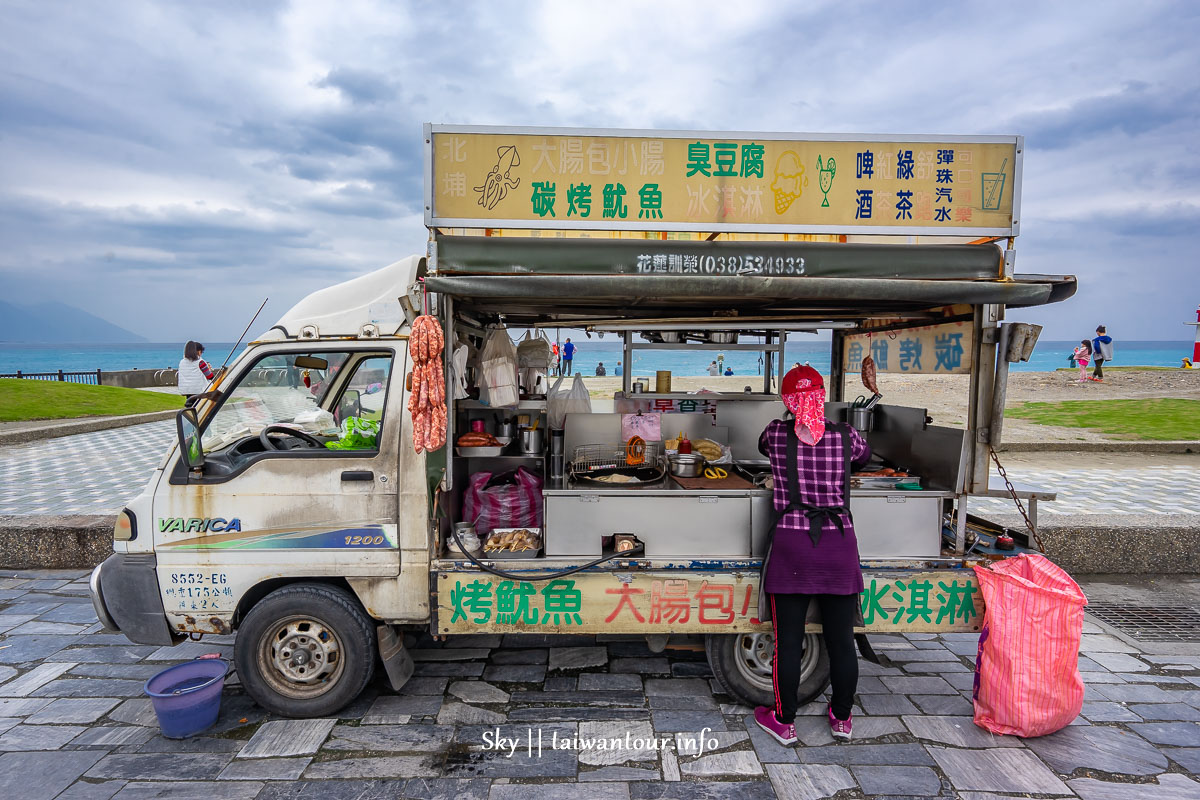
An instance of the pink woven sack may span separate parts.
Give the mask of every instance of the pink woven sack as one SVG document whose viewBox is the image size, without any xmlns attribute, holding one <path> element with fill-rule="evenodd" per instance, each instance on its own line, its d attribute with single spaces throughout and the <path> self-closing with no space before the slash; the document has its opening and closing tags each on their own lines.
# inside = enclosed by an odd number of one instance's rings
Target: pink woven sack
<svg viewBox="0 0 1200 800">
<path fill-rule="evenodd" d="M 974 687 L 974 723 L 994 733 L 1035 738 L 1064 728 L 1077 717 L 1082 708 L 1084 689 L 1078 665 L 1086 597 L 1079 586 L 1066 572 L 1040 554 L 1024 554 L 987 567 L 975 566 L 986 608 L 978 651 Z"/>
</svg>

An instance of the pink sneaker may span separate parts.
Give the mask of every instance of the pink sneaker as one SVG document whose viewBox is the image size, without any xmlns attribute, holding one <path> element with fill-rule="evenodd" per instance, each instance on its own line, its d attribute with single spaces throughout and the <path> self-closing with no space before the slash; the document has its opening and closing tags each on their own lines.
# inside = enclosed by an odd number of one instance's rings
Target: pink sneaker
<svg viewBox="0 0 1200 800">
<path fill-rule="evenodd" d="M 852 736 L 852 715 L 845 720 L 839 720 L 835 716 L 830 705 L 828 711 L 828 717 L 832 735 L 836 738 L 850 740 Z"/>
<path fill-rule="evenodd" d="M 754 714 L 756 724 L 784 746 L 795 745 L 798 741 L 794 724 L 783 724 L 777 718 L 773 709 L 760 706 L 755 709 Z"/>
</svg>

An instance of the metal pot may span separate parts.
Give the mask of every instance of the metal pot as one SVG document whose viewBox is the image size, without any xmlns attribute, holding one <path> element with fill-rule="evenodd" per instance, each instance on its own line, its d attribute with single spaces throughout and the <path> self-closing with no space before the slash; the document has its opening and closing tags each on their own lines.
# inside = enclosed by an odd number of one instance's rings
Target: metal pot
<svg viewBox="0 0 1200 800">
<path fill-rule="evenodd" d="M 699 454 L 677 454 L 669 457 L 669 469 L 671 474 L 678 477 L 694 478 L 702 476 L 707 460 Z"/>
<path fill-rule="evenodd" d="M 498 423 L 496 437 L 499 438 L 508 438 L 511 440 L 515 435 L 516 427 L 514 422 L 510 419 Z"/>
<path fill-rule="evenodd" d="M 871 430 L 873 426 L 873 421 L 874 411 L 863 407 L 853 408 L 848 409 L 850 425 L 855 429 L 861 432 L 867 432 Z"/>
<path fill-rule="evenodd" d="M 543 450 L 544 438 L 542 428 L 535 429 L 527 428 L 522 430 L 520 435 L 521 449 L 524 454 L 533 455 L 541 454 Z"/>
<path fill-rule="evenodd" d="M 713 344 L 736 344 L 738 341 L 738 332 L 734 331 L 712 331 L 708 333 L 708 341 Z"/>
<path fill-rule="evenodd" d="M 679 343 L 682 339 L 682 333 L 678 331 L 662 331 L 658 334 L 663 343 Z"/>
</svg>

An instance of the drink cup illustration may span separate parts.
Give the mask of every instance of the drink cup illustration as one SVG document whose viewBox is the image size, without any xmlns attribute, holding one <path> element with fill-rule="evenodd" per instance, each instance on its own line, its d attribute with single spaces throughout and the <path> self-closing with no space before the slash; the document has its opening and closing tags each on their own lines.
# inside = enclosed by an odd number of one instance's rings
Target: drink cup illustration
<svg viewBox="0 0 1200 800">
<path fill-rule="evenodd" d="M 836 166 L 835 159 L 831 156 L 823 162 L 821 156 L 818 156 L 817 167 L 819 174 L 820 187 L 824 195 L 821 208 L 829 208 L 828 196 L 828 192 L 831 188 L 833 179 L 836 173 Z"/>
<path fill-rule="evenodd" d="M 984 210 L 999 210 L 1001 206 L 1001 201 L 1004 191 L 1006 175 L 1005 170 L 1008 158 L 1003 161 L 999 172 L 985 172 L 981 173 L 982 206 Z"/>
</svg>

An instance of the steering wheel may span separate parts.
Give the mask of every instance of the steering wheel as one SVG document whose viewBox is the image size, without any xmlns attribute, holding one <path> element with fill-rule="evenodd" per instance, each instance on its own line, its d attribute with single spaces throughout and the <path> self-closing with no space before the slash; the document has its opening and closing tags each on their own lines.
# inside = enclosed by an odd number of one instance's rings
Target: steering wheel
<svg viewBox="0 0 1200 800">
<path fill-rule="evenodd" d="M 324 449 L 324 443 L 306 432 L 282 425 L 276 424 L 271 424 L 262 429 L 259 435 L 259 440 L 267 451 L 286 449 L 278 446 L 274 440 L 268 434 L 277 433 L 292 436 L 301 440 L 312 447 Z"/>
</svg>

